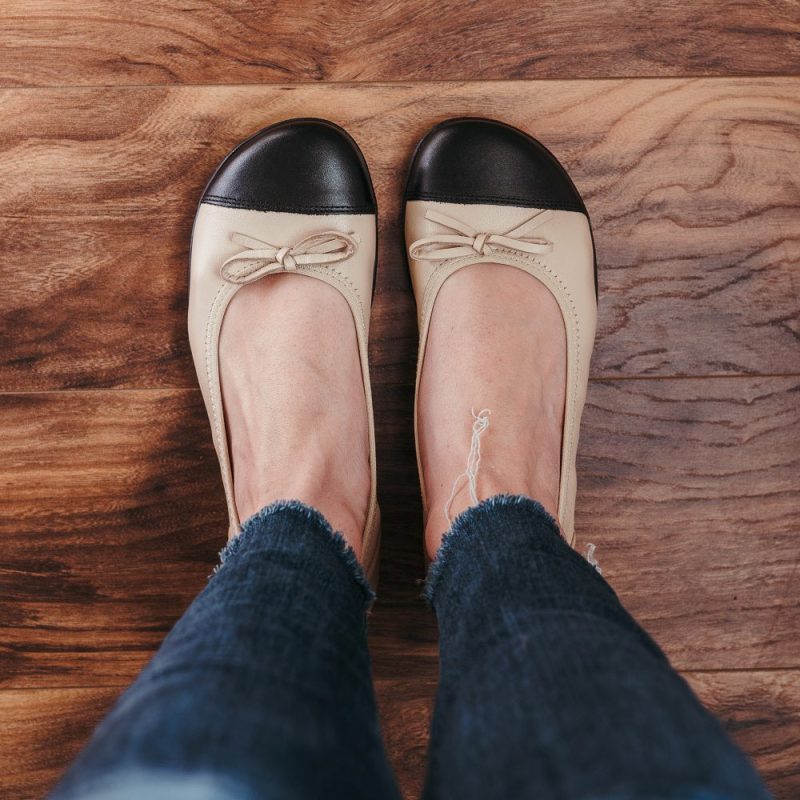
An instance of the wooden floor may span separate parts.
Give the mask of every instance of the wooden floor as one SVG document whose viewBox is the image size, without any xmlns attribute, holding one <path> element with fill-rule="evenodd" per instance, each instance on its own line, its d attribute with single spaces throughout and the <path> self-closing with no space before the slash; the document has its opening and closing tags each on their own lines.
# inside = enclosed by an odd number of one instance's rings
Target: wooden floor
<svg viewBox="0 0 800 800">
<path fill-rule="evenodd" d="M 387 745 L 407 798 L 418 796 L 437 669 L 435 621 L 418 596 L 423 569 L 411 415 L 416 338 L 413 303 L 402 256 L 399 197 L 411 149 L 429 126 L 453 114 L 493 116 L 522 127 L 542 140 L 568 166 L 595 222 L 601 311 L 579 457 L 578 538 L 593 542 L 607 578 L 757 765 L 778 798 L 800 798 L 800 28 L 797 0 L 725 2 L 545 0 L 534 4 L 417 0 L 406 2 L 91 2 L 4 0 L 0 14 L 0 343 L 0 797 L 41 798 L 206 579 L 225 534 L 222 488 L 185 333 L 188 237 L 198 195 L 215 165 L 235 143 L 266 124 L 292 116 L 325 116 L 346 127 L 365 150 L 380 204 L 380 262 L 371 347 L 384 533 L 381 597 L 371 622 L 372 653 Z"/>
</svg>

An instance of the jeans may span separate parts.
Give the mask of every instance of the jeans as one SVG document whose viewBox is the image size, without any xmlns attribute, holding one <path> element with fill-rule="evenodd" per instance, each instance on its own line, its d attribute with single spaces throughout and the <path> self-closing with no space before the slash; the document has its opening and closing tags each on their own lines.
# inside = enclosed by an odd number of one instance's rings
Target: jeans
<svg viewBox="0 0 800 800">
<path fill-rule="evenodd" d="M 458 516 L 430 569 L 425 591 L 440 627 L 441 675 L 432 726 L 425 798 L 575 800 L 750 800 L 770 797 L 753 768 L 669 664 L 662 652 L 624 609 L 603 577 L 561 539 L 554 521 L 538 503 L 523 497 L 497 496 Z M 381 740 L 367 648 L 366 621 L 373 594 L 351 550 L 318 512 L 296 501 L 271 504 L 244 524 L 241 535 L 223 551 L 221 565 L 130 689 L 121 697 L 51 796 L 60 800 L 161 800 L 307 799 L 386 800 L 400 798 Z"/>
</svg>

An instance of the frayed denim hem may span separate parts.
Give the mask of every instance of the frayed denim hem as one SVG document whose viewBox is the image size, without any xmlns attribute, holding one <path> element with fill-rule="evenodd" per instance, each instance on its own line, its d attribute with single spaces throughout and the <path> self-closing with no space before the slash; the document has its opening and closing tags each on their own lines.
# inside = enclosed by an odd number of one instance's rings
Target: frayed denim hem
<svg viewBox="0 0 800 800">
<path fill-rule="evenodd" d="M 458 547 L 460 540 L 470 535 L 475 517 L 493 512 L 499 509 L 525 507 L 552 528 L 554 534 L 563 539 L 559 525 L 553 516 L 537 501 L 524 495 L 499 494 L 483 500 L 477 505 L 469 507 L 455 518 L 444 536 L 440 547 L 429 568 L 424 587 L 423 597 L 432 608 L 434 594 L 443 576 L 447 572 L 451 559 L 451 551 Z"/>
<path fill-rule="evenodd" d="M 314 530 L 316 535 L 320 535 L 331 544 L 337 556 L 343 563 L 363 593 L 369 607 L 374 603 L 376 596 L 354 551 L 340 532 L 334 530 L 330 524 L 320 512 L 298 500 L 279 500 L 263 508 L 242 523 L 239 534 L 226 545 L 219 553 L 219 563 L 212 572 L 212 577 L 230 560 L 236 557 L 249 540 L 264 533 L 264 526 L 271 517 L 280 514 L 289 514 L 299 518 L 300 523 L 308 530 Z"/>
</svg>

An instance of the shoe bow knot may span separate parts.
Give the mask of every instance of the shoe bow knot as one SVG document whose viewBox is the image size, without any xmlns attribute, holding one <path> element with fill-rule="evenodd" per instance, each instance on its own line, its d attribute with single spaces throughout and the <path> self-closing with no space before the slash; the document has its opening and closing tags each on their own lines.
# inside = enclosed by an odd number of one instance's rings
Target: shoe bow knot
<svg viewBox="0 0 800 800">
<path fill-rule="evenodd" d="M 324 231 L 304 238 L 292 246 L 277 247 L 241 233 L 232 233 L 231 240 L 248 248 L 226 260 L 221 267 L 221 274 L 226 281 L 236 284 L 245 284 L 253 282 L 268 274 L 284 271 L 295 271 L 300 267 L 329 265 L 347 260 L 355 253 L 358 247 L 358 239 L 356 235 L 343 233 L 339 231 Z"/>
<path fill-rule="evenodd" d="M 480 233 L 475 231 L 468 225 L 459 220 L 434 210 L 428 210 L 425 215 L 426 219 L 457 232 L 452 234 L 438 234 L 416 240 L 409 246 L 409 255 L 418 260 L 441 261 L 472 255 L 488 256 L 498 250 L 509 250 L 525 254 L 544 254 L 553 250 L 552 242 L 546 239 L 526 235 L 552 216 L 552 211 L 538 211 L 522 223 L 503 233 Z"/>
</svg>

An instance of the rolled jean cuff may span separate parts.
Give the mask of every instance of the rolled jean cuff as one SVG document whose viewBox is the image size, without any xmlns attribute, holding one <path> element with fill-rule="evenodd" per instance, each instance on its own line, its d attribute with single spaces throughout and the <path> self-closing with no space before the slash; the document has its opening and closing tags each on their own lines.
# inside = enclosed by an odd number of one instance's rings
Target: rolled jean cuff
<svg viewBox="0 0 800 800">
<path fill-rule="evenodd" d="M 316 577 L 326 577 L 330 582 L 339 578 L 354 585 L 363 598 L 363 607 L 368 610 L 375 599 L 375 594 L 352 548 L 341 533 L 335 530 L 319 511 L 297 500 L 279 500 L 265 507 L 247 519 L 241 526 L 240 533 L 219 552 L 219 565 L 215 568 L 212 578 L 224 569 L 240 569 L 242 564 L 254 558 L 265 558 L 297 561 L 301 568 L 313 569 Z"/>
</svg>

